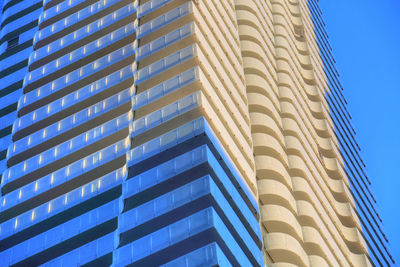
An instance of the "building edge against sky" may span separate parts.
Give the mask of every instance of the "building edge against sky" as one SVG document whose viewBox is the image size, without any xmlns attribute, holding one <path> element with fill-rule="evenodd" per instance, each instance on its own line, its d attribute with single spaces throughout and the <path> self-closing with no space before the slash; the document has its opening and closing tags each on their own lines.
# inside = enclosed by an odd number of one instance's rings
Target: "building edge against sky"
<svg viewBox="0 0 400 267">
<path fill-rule="evenodd" d="M 0 45 L 1 111 L 0 168 L 2 172 L 0 222 L 0 261 L 11 266 L 76 264 L 144 266 L 155 265 L 174 266 L 188 264 L 250 266 L 289 264 L 296 266 L 348 266 L 391 265 L 393 261 L 386 247 L 387 243 L 369 186 L 337 75 L 317 1 L 245 0 L 172 0 L 30 1 L 4 0 L 2 11 Z"/>
<path fill-rule="evenodd" d="M 335 132 L 339 142 L 340 151 L 344 161 L 345 170 L 347 177 L 349 177 L 351 191 L 355 200 L 357 216 L 360 220 L 362 227 L 362 233 L 368 245 L 370 257 L 375 265 L 395 265 L 395 260 L 388 248 L 389 239 L 385 234 L 382 224 L 382 220 L 376 209 L 376 201 L 370 190 L 371 182 L 366 173 L 366 167 L 360 155 L 360 147 L 357 142 L 355 135 L 355 131 L 351 124 L 351 117 L 346 106 L 347 102 L 342 93 L 343 89 L 339 79 L 339 74 L 335 67 L 335 61 L 332 55 L 332 49 L 329 43 L 328 36 L 326 32 L 322 13 L 316 0 L 308 1 L 312 20 L 314 24 L 316 40 L 319 48 L 325 71 L 328 91 L 326 97 L 331 113 L 332 120 L 336 130 Z"/>
</svg>

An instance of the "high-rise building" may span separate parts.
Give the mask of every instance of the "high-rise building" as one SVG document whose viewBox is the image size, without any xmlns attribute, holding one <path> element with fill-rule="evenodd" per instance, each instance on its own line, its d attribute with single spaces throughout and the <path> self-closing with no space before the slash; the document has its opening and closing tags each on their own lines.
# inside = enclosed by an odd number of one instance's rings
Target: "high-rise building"
<svg viewBox="0 0 400 267">
<path fill-rule="evenodd" d="M 385 266 L 394 263 L 386 247 L 387 242 L 365 172 L 333 61 L 317 0 L 47 0 L 41 1 L 3 0 L 0 45 L 1 101 L 1 151 L 0 254 L 0 266 L 194 266 Z"/>
</svg>

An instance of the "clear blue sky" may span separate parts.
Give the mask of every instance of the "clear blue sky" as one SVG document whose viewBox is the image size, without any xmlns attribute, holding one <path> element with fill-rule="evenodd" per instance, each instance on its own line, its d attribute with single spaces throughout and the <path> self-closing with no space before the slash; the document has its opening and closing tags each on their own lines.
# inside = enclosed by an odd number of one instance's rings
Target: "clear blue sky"
<svg viewBox="0 0 400 267">
<path fill-rule="evenodd" d="M 337 64 L 348 101 L 359 143 L 362 148 L 362 154 L 367 166 L 369 176 L 373 183 L 372 190 L 378 202 L 378 209 L 383 218 L 385 231 L 390 240 L 392 253 L 395 257 L 397 265 L 400 266 L 400 177 L 399 173 L 400 163 L 400 24 L 400 0 L 320 0 L 321 5 Z"/>
</svg>

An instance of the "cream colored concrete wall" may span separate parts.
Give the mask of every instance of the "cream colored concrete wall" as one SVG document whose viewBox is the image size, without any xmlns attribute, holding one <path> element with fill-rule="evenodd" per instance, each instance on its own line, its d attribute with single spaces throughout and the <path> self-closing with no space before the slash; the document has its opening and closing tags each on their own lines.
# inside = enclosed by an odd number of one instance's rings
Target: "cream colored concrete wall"
<svg viewBox="0 0 400 267">
<path fill-rule="evenodd" d="M 201 104 L 198 109 L 190 111 L 191 115 L 183 116 L 182 118 L 164 123 L 166 125 L 155 128 L 146 133 L 146 137 L 160 135 L 169 129 L 175 128 L 186 123 L 196 117 L 202 116 L 206 118 L 237 171 L 241 174 L 256 199 L 257 197 L 257 184 L 255 176 L 255 168 L 246 90 L 235 7 L 233 0 L 225 1 L 214 0 L 204 1 L 174 0 L 155 12 L 150 13 L 141 18 L 140 24 L 145 23 L 185 3 L 190 3 L 192 12 L 188 15 L 159 29 L 140 40 L 139 46 L 146 44 L 188 23 L 193 23 L 196 32 L 190 37 L 180 41 L 174 45 L 152 55 L 138 63 L 139 70 L 191 44 L 195 46 L 196 56 L 192 59 L 160 74 L 137 86 L 137 93 L 140 93 L 179 74 L 190 68 L 198 68 L 199 80 L 196 84 L 182 88 L 174 94 L 162 99 L 151 109 L 135 111 L 137 119 L 153 111 L 176 101 L 194 92 L 201 91 Z M 135 145 L 139 145 L 138 137 L 136 140 Z"/>
<path fill-rule="evenodd" d="M 313 27 L 306 0 L 273 0 L 269 1 L 255 0 L 235 0 L 235 5 L 240 37 L 254 150 L 257 180 L 266 254 L 273 266 L 369 266 L 366 246 L 362 236 L 360 224 L 356 216 L 354 202 L 350 193 L 348 181 L 345 173 L 327 103 L 324 96 L 327 83 L 322 62 L 315 39 Z"/>
</svg>

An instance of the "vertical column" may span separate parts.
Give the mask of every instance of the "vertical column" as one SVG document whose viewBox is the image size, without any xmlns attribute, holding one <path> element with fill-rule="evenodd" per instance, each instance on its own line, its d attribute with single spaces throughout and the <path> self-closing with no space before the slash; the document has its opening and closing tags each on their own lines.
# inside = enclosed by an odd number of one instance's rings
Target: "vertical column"
<svg viewBox="0 0 400 267">
<path fill-rule="evenodd" d="M 3 123 L 0 126 L 0 180 L 4 171 L 7 166 L 6 162 L 7 148 L 12 142 L 11 132 L 13 123 L 17 117 L 17 102 L 23 93 L 22 90 L 23 79 L 28 69 L 28 58 L 32 50 L 33 38 L 38 29 L 38 18 L 42 10 L 42 0 L 28 1 L 13 1 L 7 0 L 0 2 L 1 31 L 0 32 L 0 121 Z"/>
<path fill-rule="evenodd" d="M 243 74 L 233 2 L 166 0 L 164 1 L 142 1 L 138 11 L 139 24 L 138 33 L 137 71 L 134 82 L 136 93 L 132 99 L 133 121 L 130 128 L 131 148 L 127 158 L 128 174 L 123 184 L 122 209 L 119 218 L 118 248 L 114 251 L 114 265 L 140 266 L 155 265 L 175 266 L 180 264 L 254 266 L 263 265 L 259 224 L 259 212 L 255 199 L 256 191 L 249 124 Z"/>
</svg>

